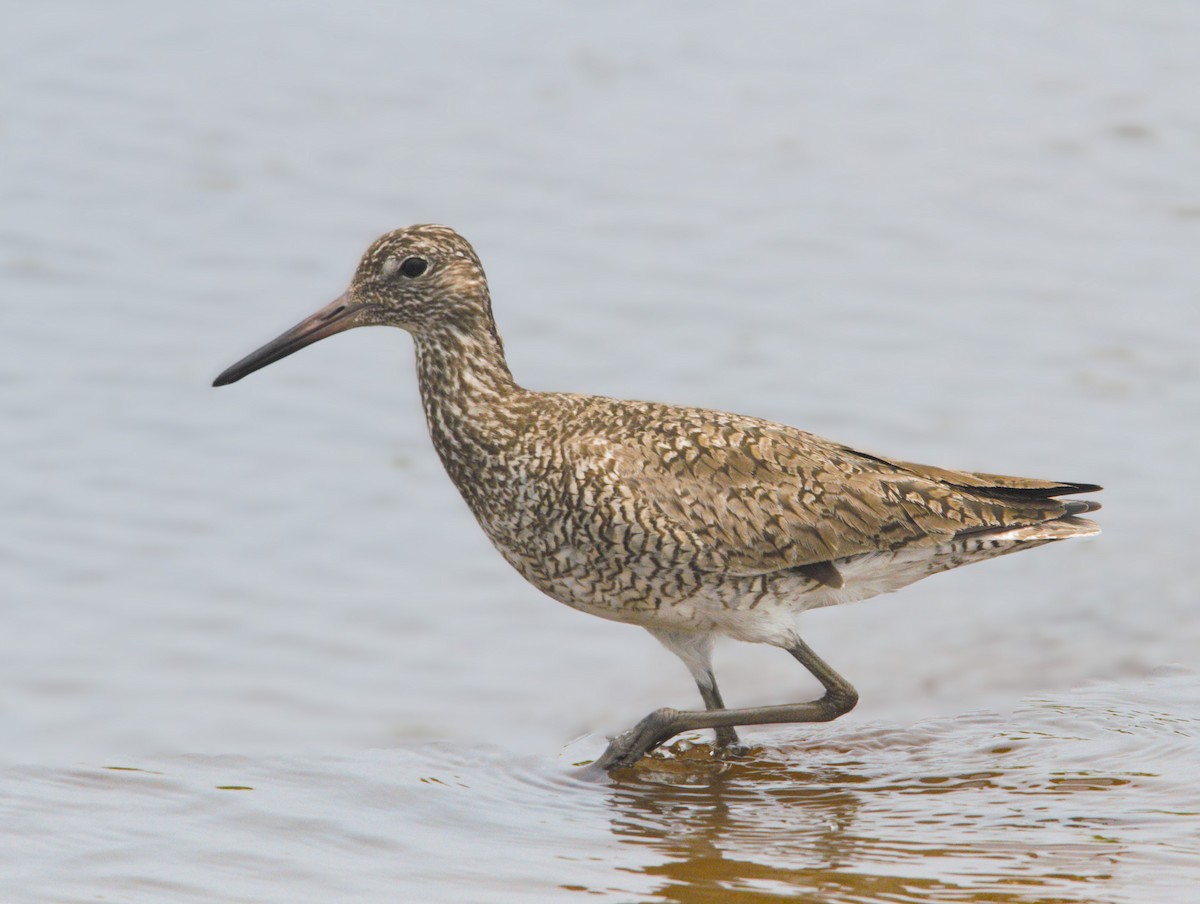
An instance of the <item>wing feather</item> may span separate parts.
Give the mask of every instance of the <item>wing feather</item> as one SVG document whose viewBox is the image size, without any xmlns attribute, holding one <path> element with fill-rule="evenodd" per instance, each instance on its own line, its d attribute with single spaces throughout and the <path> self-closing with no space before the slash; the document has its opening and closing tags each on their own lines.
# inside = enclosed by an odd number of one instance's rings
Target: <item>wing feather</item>
<svg viewBox="0 0 1200 904">
<path fill-rule="evenodd" d="M 1074 510 L 1054 496 L 1097 489 L 1094 485 L 1030 479 L 951 470 L 888 459 L 861 452 L 808 433 L 761 420 L 694 409 L 663 408 L 673 417 L 659 417 L 656 430 L 631 433 L 622 441 L 605 441 L 603 455 L 606 467 L 615 469 L 631 498 L 637 529 L 671 534 L 675 549 L 690 551 L 696 567 L 750 575 L 817 565 L 816 574 L 835 579 L 819 565 L 859 554 L 914 545 L 937 545 L 960 533 L 1031 525 L 1059 518 Z M 598 449 L 594 435 L 577 450 Z"/>
</svg>

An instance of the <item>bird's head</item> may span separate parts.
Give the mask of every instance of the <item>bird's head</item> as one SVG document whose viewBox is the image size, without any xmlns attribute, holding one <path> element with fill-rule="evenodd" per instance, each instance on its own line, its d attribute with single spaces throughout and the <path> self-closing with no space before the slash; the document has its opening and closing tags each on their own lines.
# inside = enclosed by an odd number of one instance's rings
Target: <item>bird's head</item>
<svg viewBox="0 0 1200 904">
<path fill-rule="evenodd" d="M 224 371 L 214 382 L 214 387 L 231 383 L 330 335 L 360 326 L 387 325 L 402 327 L 417 336 L 439 329 L 454 329 L 468 333 L 482 324 L 493 330 L 487 284 L 481 263 L 469 243 L 451 228 L 438 225 L 417 225 L 387 233 L 375 241 L 364 254 L 346 293 Z"/>
</svg>

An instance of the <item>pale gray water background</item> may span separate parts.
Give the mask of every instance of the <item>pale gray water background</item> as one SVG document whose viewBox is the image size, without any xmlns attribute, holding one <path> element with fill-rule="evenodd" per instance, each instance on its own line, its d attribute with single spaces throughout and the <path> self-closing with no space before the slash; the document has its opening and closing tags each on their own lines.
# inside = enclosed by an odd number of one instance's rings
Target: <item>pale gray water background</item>
<svg viewBox="0 0 1200 904">
<path fill-rule="evenodd" d="M 1200 455 L 1200 7 L 1188 3 L 504 4 L 7 4 L 0 39 L 0 401 L 5 479 L 0 484 L 0 901 L 759 901 L 1195 901 L 1200 874 L 1200 685 L 1195 468 Z M 708 405 L 771 417 L 890 455 L 951 466 L 1105 483 L 1104 535 L 958 571 L 886 598 L 810 615 L 809 642 L 860 689 L 860 708 L 830 726 L 746 732 L 767 747 L 724 773 L 687 757 L 611 784 L 580 782 L 570 769 L 653 706 L 699 704 L 685 669 L 643 632 L 570 612 L 529 589 L 490 548 L 440 469 L 421 423 L 409 339 L 399 331 L 355 330 L 218 392 L 208 385 L 219 370 L 342 291 L 363 248 L 383 230 L 427 220 L 461 230 L 483 256 L 515 375 L 527 385 Z M 783 702 L 816 690 L 782 652 L 734 645 L 718 650 L 718 673 L 731 703 Z"/>
</svg>

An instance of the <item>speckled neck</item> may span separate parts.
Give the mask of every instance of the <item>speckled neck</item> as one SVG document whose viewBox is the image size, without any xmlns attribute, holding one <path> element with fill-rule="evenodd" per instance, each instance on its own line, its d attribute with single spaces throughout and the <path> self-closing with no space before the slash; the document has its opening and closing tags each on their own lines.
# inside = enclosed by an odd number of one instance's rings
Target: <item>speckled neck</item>
<svg viewBox="0 0 1200 904">
<path fill-rule="evenodd" d="M 435 446 L 450 476 L 465 494 L 464 481 L 470 482 L 473 473 L 493 459 L 515 434 L 516 427 L 509 404 L 513 397 L 524 392 L 514 381 L 505 359 L 502 342 L 491 319 L 464 327 L 460 325 L 438 327 L 415 335 L 419 386 L 428 426 Z"/>
</svg>

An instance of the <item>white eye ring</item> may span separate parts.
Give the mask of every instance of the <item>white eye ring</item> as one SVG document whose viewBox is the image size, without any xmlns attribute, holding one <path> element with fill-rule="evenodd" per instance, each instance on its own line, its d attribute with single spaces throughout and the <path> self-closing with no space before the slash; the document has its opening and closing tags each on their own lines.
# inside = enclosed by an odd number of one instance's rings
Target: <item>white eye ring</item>
<svg viewBox="0 0 1200 904">
<path fill-rule="evenodd" d="M 389 278 L 395 274 L 400 267 L 401 261 L 395 257 L 388 257 L 384 262 L 381 268 L 381 275 L 386 278 Z"/>
</svg>

